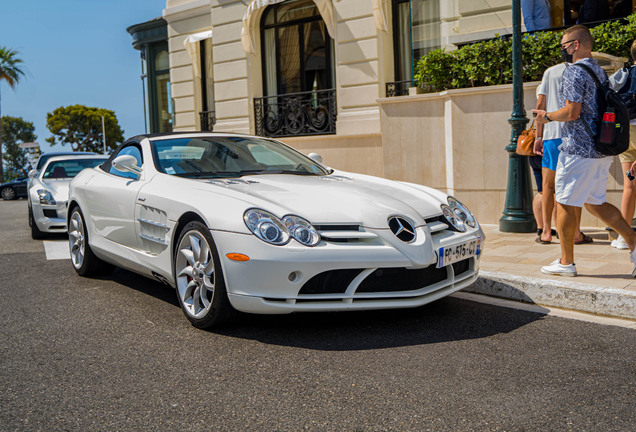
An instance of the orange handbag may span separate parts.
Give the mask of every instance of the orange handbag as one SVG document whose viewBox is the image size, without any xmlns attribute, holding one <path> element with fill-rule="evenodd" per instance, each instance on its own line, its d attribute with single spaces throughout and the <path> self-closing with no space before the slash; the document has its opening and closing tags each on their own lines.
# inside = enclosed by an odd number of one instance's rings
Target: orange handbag
<svg viewBox="0 0 636 432">
<path fill-rule="evenodd" d="M 516 153 L 520 155 L 527 156 L 534 156 L 536 155 L 533 150 L 534 146 L 535 137 L 534 118 L 529 129 L 524 131 L 519 135 L 517 144 Z"/>
</svg>

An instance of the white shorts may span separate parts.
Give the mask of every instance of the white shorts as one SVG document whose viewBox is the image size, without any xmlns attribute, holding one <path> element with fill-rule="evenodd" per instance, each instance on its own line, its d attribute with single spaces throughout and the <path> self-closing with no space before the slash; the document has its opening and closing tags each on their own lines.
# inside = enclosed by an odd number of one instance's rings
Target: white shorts
<svg viewBox="0 0 636 432">
<path fill-rule="evenodd" d="M 555 191 L 556 201 L 562 204 L 577 207 L 583 207 L 584 204 L 600 205 L 606 202 L 606 192 L 610 166 L 614 159 L 613 157 L 597 158 L 586 158 L 576 155 L 571 155 L 561 152 L 558 159 L 555 181 Z"/>
</svg>

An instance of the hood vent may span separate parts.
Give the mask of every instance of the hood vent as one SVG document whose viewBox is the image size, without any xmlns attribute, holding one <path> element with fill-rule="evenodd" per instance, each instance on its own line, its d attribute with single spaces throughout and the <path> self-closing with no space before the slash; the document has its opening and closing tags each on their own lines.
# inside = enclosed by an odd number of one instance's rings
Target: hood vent
<svg viewBox="0 0 636 432">
<path fill-rule="evenodd" d="M 223 180 L 216 179 L 212 180 L 209 180 L 208 183 L 209 183 L 220 186 L 239 185 L 239 184 L 244 185 L 254 184 L 258 184 L 260 182 L 253 180 L 233 179 Z"/>
</svg>

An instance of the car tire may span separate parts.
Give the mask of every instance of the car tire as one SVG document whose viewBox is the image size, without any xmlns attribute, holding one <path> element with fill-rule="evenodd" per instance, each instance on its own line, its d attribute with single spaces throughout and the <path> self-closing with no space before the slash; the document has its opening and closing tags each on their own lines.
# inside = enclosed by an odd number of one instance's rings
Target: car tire
<svg viewBox="0 0 636 432">
<path fill-rule="evenodd" d="M 177 297 L 184 313 L 194 327 L 205 329 L 221 326 L 233 322 L 240 314 L 232 306 L 228 297 L 218 252 L 209 229 L 203 224 L 199 222 L 190 222 L 185 226 L 178 239 L 173 259 L 173 273 L 176 286 Z"/>
<path fill-rule="evenodd" d="M 95 256 L 90 246 L 88 233 L 82 212 L 79 207 L 75 207 L 72 212 L 68 222 L 69 244 L 69 248 L 73 267 L 80 276 L 92 276 L 110 273 L 116 267 L 108 263 Z"/>
<path fill-rule="evenodd" d="M 4 187 L 0 193 L 4 201 L 5 200 L 13 200 L 17 198 L 17 196 L 15 190 L 11 187 Z"/>
<path fill-rule="evenodd" d="M 32 239 L 38 240 L 46 238 L 46 233 L 42 232 L 38 227 L 33 215 L 32 207 L 30 205 L 29 208 L 28 213 L 29 221 L 29 225 L 31 229 L 31 235 Z"/>
</svg>

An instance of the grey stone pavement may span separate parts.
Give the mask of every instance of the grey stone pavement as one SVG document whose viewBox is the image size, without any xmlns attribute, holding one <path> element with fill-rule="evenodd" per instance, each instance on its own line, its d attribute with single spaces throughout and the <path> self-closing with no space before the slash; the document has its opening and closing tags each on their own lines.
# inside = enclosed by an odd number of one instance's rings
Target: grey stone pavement
<svg viewBox="0 0 636 432">
<path fill-rule="evenodd" d="M 486 241 L 481 264 L 480 280 L 468 290 L 484 294 L 548 306 L 558 307 L 609 316 L 636 319 L 636 280 L 631 275 L 633 267 L 629 259 L 629 251 L 615 249 L 611 247 L 607 231 L 597 228 L 583 228 L 582 231 L 594 238 L 594 243 L 575 246 L 575 260 L 578 276 L 573 278 L 541 274 L 541 267 L 560 257 L 560 249 L 559 240 L 555 238 L 551 244 L 543 245 L 535 242 L 536 234 L 517 234 L 500 232 L 497 225 L 483 225 Z"/>
</svg>

